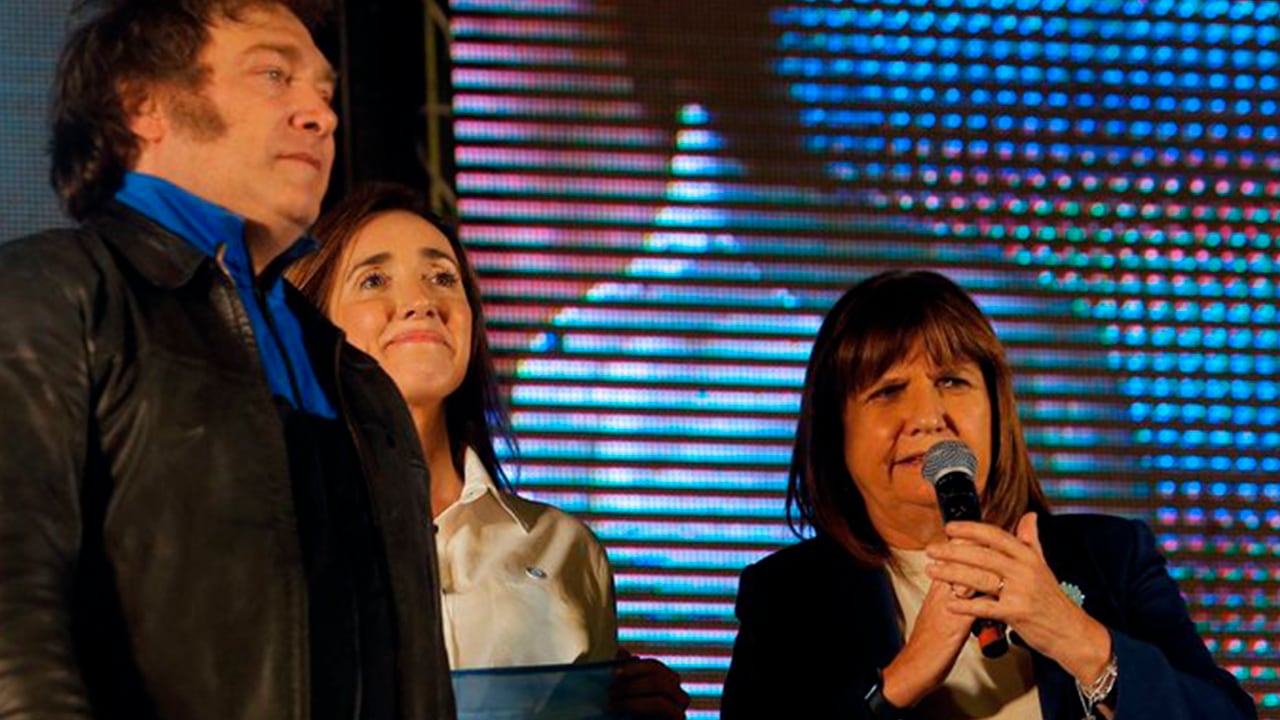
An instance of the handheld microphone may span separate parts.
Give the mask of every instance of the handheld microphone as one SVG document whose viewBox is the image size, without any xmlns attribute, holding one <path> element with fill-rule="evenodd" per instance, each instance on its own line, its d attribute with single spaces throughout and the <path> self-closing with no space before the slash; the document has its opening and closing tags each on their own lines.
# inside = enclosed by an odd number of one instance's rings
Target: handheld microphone
<svg viewBox="0 0 1280 720">
<path fill-rule="evenodd" d="M 934 487 L 944 523 L 958 520 L 981 521 L 980 501 L 974 479 L 977 469 L 977 461 L 971 450 L 963 442 L 956 440 L 946 440 L 933 445 L 924 456 L 922 475 Z M 979 618 L 974 621 L 971 632 L 977 638 L 984 656 L 994 658 L 1002 656 L 1008 649 L 1005 623 L 993 619 Z"/>
</svg>

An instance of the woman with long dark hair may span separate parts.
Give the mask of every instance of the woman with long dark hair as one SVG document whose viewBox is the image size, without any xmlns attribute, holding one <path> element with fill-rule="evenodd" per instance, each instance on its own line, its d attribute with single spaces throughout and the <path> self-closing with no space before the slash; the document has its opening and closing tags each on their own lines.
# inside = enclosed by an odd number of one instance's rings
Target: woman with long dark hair
<svg viewBox="0 0 1280 720">
<path fill-rule="evenodd" d="M 400 388 L 416 427 L 431 479 L 431 511 L 436 525 L 446 644 L 453 669 L 550 665 L 610 660 L 630 655 L 617 647 L 613 578 L 604 548 L 583 522 L 549 505 L 521 498 L 513 492 L 499 463 L 495 437 L 514 449 L 507 412 L 501 400 L 486 335 L 478 284 L 457 234 L 432 214 L 419 192 L 394 184 L 372 184 L 357 189 L 322 217 L 313 230 L 321 248 L 289 269 L 288 276 L 345 334 L 347 341 L 379 362 Z M 632 658 L 620 664 L 610 690 L 616 709 L 628 716 L 682 718 L 689 699 L 675 673 L 657 660 Z"/>
</svg>

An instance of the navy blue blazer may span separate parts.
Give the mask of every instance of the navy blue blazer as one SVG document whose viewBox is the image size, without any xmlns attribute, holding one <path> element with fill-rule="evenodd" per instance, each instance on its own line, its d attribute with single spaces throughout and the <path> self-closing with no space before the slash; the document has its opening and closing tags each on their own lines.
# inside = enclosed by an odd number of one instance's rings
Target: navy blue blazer
<svg viewBox="0 0 1280 720">
<path fill-rule="evenodd" d="M 746 718 L 868 718 L 864 697 L 879 669 L 887 666 L 903 646 L 894 596 L 886 570 L 863 568 L 834 541 L 820 536 L 780 550 L 743 570 L 735 609 L 740 624 L 722 700 L 722 720 Z M 1084 610 L 1110 629 L 1119 668 L 1117 720 L 1256 720 L 1256 705 L 1230 674 L 1218 667 L 1196 632 L 1185 605 L 1146 524 L 1102 515 L 1042 516 L 1039 528 L 1046 559 L 1058 579 L 1076 584 L 1085 593 Z M 1032 652 L 1043 720 L 1077 720 L 1084 715 L 1072 678 L 1052 660 Z"/>
</svg>

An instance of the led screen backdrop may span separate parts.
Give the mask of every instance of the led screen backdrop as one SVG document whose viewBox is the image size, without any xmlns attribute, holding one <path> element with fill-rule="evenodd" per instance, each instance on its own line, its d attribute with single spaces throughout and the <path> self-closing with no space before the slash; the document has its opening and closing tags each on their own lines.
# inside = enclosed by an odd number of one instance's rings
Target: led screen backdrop
<svg viewBox="0 0 1280 720">
<path fill-rule="evenodd" d="M 0 241 L 66 222 L 58 211 L 57 200 L 48 182 L 49 162 L 45 149 L 48 137 L 47 107 L 57 54 L 67 22 L 71 0 L 44 0 L 34 2 L 0 1 L 0 116 L 5 119 L 0 125 L 0 196 L 4 206 L 0 213 Z"/>
<path fill-rule="evenodd" d="M 785 474 L 805 360 L 822 315 L 844 288 L 875 271 L 904 266 L 938 268 L 969 289 L 993 318 L 1018 370 L 1021 409 L 1039 472 L 1058 510 L 1098 510 L 1142 518 L 1153 526 L 1210 649 L 1259 699 L 1263 717 L 1280 718 L 1276 639 L 1280 620 L 1280 437 L 1277 237 L 1280 185 L 1277 72 L 1280 2 L 954 0 L 761 2 L 757 0 L 453 0 L 453 54 L 460 214 L 480 271 L 523 452 L 521 489 L 586 517 L 606 544 L 617 571 L 623 642 L 660 656 L 683 673 L 698 717 L 714 717 L 735 631 L 732 602 L 742 566 L 793 540 L 782 521 Z"/>
</svg>

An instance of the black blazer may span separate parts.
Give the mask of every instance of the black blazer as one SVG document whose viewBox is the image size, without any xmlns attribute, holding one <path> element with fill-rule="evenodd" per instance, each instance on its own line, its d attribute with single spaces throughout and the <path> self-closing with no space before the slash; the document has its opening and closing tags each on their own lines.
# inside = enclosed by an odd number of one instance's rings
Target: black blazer
<svg viewBox="0 0 1280 720">
<path fill-rule="evenodd" d="M 833 540 L 820 536 L 777 551 L 742 572 L 736 610 L 740 626 L 724 691 L 721 716 L 726 720 L 741 718 L 869 718 L 863 699 L 879 668 L 887 666 L 903 645 L 893 592 L 886 570 L 863 568 Z M 1149 529 L 1143 523 L 1098 515 L 1043 516 L 1039 525 L 1045 556 L 1058 579 L 1076 584 L 1085 593 L 1084 610 L 1110 629 L 1120 671 L 1117 720 L 1240 720 L 1256 718 L 1256 706 L 1231 675 L 1217 666 L 1198 635 Z M 1032 652 L 1044 720 L 1074 720 L 1084 716 L 1072 677 L 1050 659 Z"/>
</svg>

